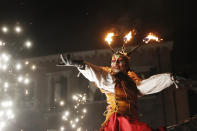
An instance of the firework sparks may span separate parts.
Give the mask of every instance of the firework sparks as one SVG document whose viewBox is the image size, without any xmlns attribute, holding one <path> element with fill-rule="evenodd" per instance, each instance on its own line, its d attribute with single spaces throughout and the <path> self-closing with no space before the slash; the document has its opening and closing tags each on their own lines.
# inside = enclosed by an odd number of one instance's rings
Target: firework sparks
<svg viewBox="0 0 197 131">
<path fill-rule="evenodd" d="M 67 110 L 65 111 L 62 116 L 62 120 L 65 122 L 64 125 L 64 126 L 67 125 L 66 127 L 67 127 L 71 130 L 83 131 L 81 130 L 83 129 L 79 126 L 81 126 L 83 122 L 82 120 L 85 116 L 87 112 L 87 109 L 86 108 L 82 108 L 82 110 L 80 105 L 81 105 L 85 104 L 87 100 L 86 98 L 86 94 L 76 94 L 72 96 L 74 103 L 73 108 L 75 109 L 70 112 L 71 111 Z"/>
<path fill-rule="evenodd" d="M 25 61 L 25 65 L 28 65 L 29 63 L 29 61 Z"/>
<path fill-rule="evenodd" d="M 22 31 L 21 27 L 17 26 L 15 28 L 16 33 L 20 33 Z"/>
<path fill-rule="evenodd" d="M 28 41 L 26 41 L 25 44 L 26 47 L 29 48 L 32 46 L 32 42 Z"/>
<path fill-rule="evenodd" d="M 64 101 L 60 101 L 60 106 L 64 106 L 65 102 L 64 104 Z"/>
<path fill-rule="evenodd" d="M 35 64 L 34 66 L 33 64 L 31 67 L 32 70 L 35 70 L 36 68 Z"/>
<path fill-rule="evenodd" d="M 4 26 L 3 25 L 2 30 L 5 34 L 6 33 L 8 32 L 8 27 Z"/>
<path fill-rule="evenodd" d="M 0 46 L 5 46 L 5 42 L 4 42 L 0 40 Z"/>
<path fill-rule="evenodd" d="M 14 109 L 17 108 L 14 106 L 18 104 L 16 103 L 15 98 L 16 95 L 11 94 L 14 92 L 15 94 L 19 88 L 14 88 L 20 86 L 20 91 L 21 91 L 19 95 L 24 95 L 26 98 L 31 93 L 29 89 L 26 85 L 28 85 L 31 81 L 30 75 L 24 75 L 29 71 L 37 69 L 35 68 L 36 66 L 32 69 L 27 65 L 29 64 L 24 63 L 24 65 L 15 58 L 15 57 L 16 56 L 6 52 L 11 52 L 9 47 L 10 41 L 9 39 L 3 39 L 5 40 L 0 40 L 0 50 L 1 48 L 0 57 L 0 88 L 0 97 L 1 95 L 0 104 L 0 130 L 5 130 L 4 128 L 9 125 L 8 123 L 14 119 L 15 119 L 15 113 Z M 8 35 L 10 31 L 8 27 L 4 26 L 1 31 L 7 35 Z M 18 26 L 15 29 L 16 33 L 20 33 L 22 30 L 22 28 Z M 28 46 L 31 43 L 27 43 Z M 25 90 L 21 90 L 22 87 Z"/>
</svg>

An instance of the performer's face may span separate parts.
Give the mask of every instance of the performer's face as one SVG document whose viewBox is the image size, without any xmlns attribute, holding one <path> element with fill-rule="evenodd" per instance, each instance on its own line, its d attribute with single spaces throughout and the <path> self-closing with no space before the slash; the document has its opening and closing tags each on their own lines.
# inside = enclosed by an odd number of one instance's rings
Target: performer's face
<svg viewBox="0 0 197 131">
<path fill-rule="evenodd" d="M 123 56 L 116 54 L 112 56 L 111 66 L 112 72 L 117 73 L 121 71 L 122 72 L 126 72 L 126 63 L 124 58 L 123 57 Z"/>
</svg>

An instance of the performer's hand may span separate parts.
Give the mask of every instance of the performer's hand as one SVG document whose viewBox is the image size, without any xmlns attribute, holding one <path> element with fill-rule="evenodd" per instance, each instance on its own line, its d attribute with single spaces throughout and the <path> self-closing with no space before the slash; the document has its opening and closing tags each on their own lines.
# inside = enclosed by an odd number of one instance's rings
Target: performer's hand
<svg viewBox="0 0 197 131">
<path fill-rule="evenodd" d="M 62 54 L 60 54 L 60 58 L 62 63 L 66 66 L 75 66 L 71 64 L 71 60 L 70 55 L 69 53 L 65 58 Z"/>
<path fill-rule="evenodd" d="M 60 56 L 61 60 L 65 67 L 66 66 L 74 66 L 78 68 L 83 69 L 85 68 L 85 64 L 84 64 L 83 60 L 72 60 L 70 54 L 69 54 L 65 57 L 61 54 Z"/>
<path fill-rule="evenodd" d="M 184 83 L 186 83 L 187 78 L 186 80 L 186 78 L 181 76 L 177 73 L 171 73 L 171 78 L 173 81 L 176 87 L 176 88 L 181 87 L 180 85 Z"/>
</svg>

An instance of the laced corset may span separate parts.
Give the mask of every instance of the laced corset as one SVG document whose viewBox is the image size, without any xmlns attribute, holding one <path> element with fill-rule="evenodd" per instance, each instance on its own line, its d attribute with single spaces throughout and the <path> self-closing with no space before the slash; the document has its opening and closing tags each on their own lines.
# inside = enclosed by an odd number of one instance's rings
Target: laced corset
<svg viewBox="0 0 197 131">
<path fill-rule="evenodd" d="M 104 114 L 106 117 L 106 119 L 104 123 L 102 124 L 105 124 L 108 120 L 111 115 L 115 112 L 117 112 L 122 115 L 128 115 L 132 118 L 130 119 L 137 119 L 137 98 L 139 94 L 139 92 L 137 89 L 136 84 L 137 84 L 142 80 L 133 72 L 128 72 L 128 76 L 127 74 L 119 73 L 115 75 L 114 75 L 116 79 L 115 94 L 101 89 L 102 92 L 105 93 L 107 100 L 108 105 L 106 110 Z"/>
</svg>

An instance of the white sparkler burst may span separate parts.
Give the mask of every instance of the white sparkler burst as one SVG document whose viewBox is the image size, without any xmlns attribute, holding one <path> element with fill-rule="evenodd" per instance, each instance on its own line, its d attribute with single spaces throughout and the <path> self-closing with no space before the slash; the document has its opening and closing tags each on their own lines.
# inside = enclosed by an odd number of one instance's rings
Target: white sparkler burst
<svg viewBox="0 0 197 131">
<path fill-rule="evenodd" d="M 60 131 L 64 131 L 65 129 L 64 125 L 63 127 L 62 125 L 60 128 Z"/>
<path fill-rule="evenodd" d="M 17 80 L 19 81 L 17 82 L 22 82 L 23 78 L 22 76 L 18 76 Z"/>
<path fill-rule="evenodd" d="M 32 46 L 32 42 L 30 41 L 26 41 L 25 44 L 26 47 L 29 48 Z"/>
<path fill-rule="evenodd" d="M 35 64 L 34 66 L 33 64 L 31 67 L 32 70 L 35 70 L 36 68 Z"/>
<path fill-rule="evenodd" d="M 13 102 L 9 100 L 10 101 L 5 101 L 1 102 L 1 106 L 4 108 L 11 107 L 13 104 Z"/>
<path fill-rule="evenodd" d="M 20 74 L 24 74 L 23 67 L 22 69 L 22 64 L 15 62 L 16 60 L 11 59 L 11 55 L 6 53 L 1 53 L 0 56 L 0 79 L 1 79 L 0 83 L 0 87 L 2 87 L 0 90 L 0 97 L 1 95 L 0 104 L 0 130 L 4 130 L 4 128 L 8 125 L 4 123 L 10 123 L 8 122 L 14 119 L 15 119 L 15 114 L 13 110 L 14 106 L 13 107 L 14 103 L 12 100 L 13 99 L 17 99 L 11 94 L 10 93 L 14 91 L 15 91 L 16 84 L 19 83 L 26 85 L 30 83 L 30 76 L 26 77 L 25 77 Z M 26 95 L 30 94 L 28 90 L 24 88 L 25 92 L 25 96 Z M 11 98 L 8 100 L 4 99 L 8 97 Z M 17 63 L 19 64 L 14 64 Z"/>
<path fill-rule="evenodd" d="M 84 113 L 88 112 L 87 111 L 84 107 L 83 112 Z"/>
<path fill-rule="evenodd" d="M 24 84 L 29 84 L 30 80 L 27 78 L 24 79 Z"/>
<path fill-rule="evenodd" d="M 26 88 L 25 93 L 26 96 L 27 94 L 28 96 L 29 92 Z"/>
<path fill-rule="evenodd" d="M 14 119 L 15 116 L 13 110 L 12 111 L 13 103 L 11 100 L 2 100 L 1 104 L 0 113 L 0 130 L 4 128 L 6 123 L 10 120 Z"/>
<path fill-rule="evenodd" d="M 64 104 L 64 101 L 60 101 L 60 106 L 64 106 L 65 102 Z"/>
<path fill-rule="evenodd" d="M 11 56 L 6 53 L 2 53 L 0 56 L 0 62 L 3 63 L 7 63 L 9 61 L 10 57 Z"/>
<path fill-rule="evenodd" d="M 0 46 L 5 46 L 6 43 L 1 40 L 0 41 Z"/>
<path fill-rule="evenodd" d="M 76 131 L 81 131 L 81 127 L 80 127 L 76 129 L 78 130 Z"/>
<path fill-rule="evenodd" d="M 20 33 L 22 31 L 21 27 L 17 26 L 15 28 L 16 33 Z"/>
<path fill-rule="evenodd" d="M 37 66 L 29 61 L 22 61 L 24 60 L 19 61 L 15 56 L 17 56 L 16 54 L 12 55 L 11 53 L 10 46 L 7 46 L 11 40 L 3 38 L 0 41 L 0 91 L 0 131 L 2 130 L 6 130 L 5 127 L 10 125 L 9 124 L 11 120 L 16 119 L 15 117 L 15 113 L 14 109 L 16 108 L 15 105 L 19 104 L 15 102 L 17 102 L 18 97 L 16 96 L 20 96 L 29 97 L 31 92 L 30 88 L 26 88 L 31 82 L 31 75 L 27 72 L 31 71 L 31 72 L 35 70 Z M 9 35 L 10 30 L 7 29 L 9 28 L 5 26 L 1 28 L 3 33 L 6 33 L 6 35 Z M 18 26 L 15 29 L 16 33 L 20 33 L 22 30 L 22 28 Z M 27 47 L 29 47 L 33 44 L 27 42 Z M 22 93 L 20 94 L 14 94 L 16 93 Z M 8 38 L 10 37 L 5 37 Z M 25 75 L 28 74 L 30 75 Z"/>
<path fill-rule="evenodd" d="M 85 108 L 83 108 L 80 106 L 85 104 L 87 100 L 86 98 L 86 94 L 76 94 L 72 96 L 72 97 L 74 101 L 74 103 L 73 108 L 75 108 L 71 110 L 71 111 L 70 113 L 67 109 L 62 115 L 62 119 L 64 122 L 64 126 L 68 127 L 68 130 L 82 131 L 82 128 L 79 126 L 82 126 L 83 122 L 82 120 L 83 120 L 87 112 L 87 109 Z"/>
<path fill-rule="evenodd" d="M 25 61 L 25 65 L 28 65 L 29 63 L 29 61 Z"/>
<path fill-rule="evenodd" d="M 8 27 L 4 26 L 3 25 L 2 30 L 5 34 L 6 33 L 8 32 Z"/>
<path fill-rule="evenodd" d="M 9 83 L 7 82 L 4 83 L 4 88 L 8 88 L 9 87 Z"/>
<path fill-rule="evenodd" d="M 16 63 L 16 70 L 21 70 L 22 66 L 19 62 L 17 65 Z"/>
<path fill-rule="evenodd" d="M 6 122 L 2 121 L 0 121 L 0 130 L 1 130 L 6 126 Z"/>
</svg>

